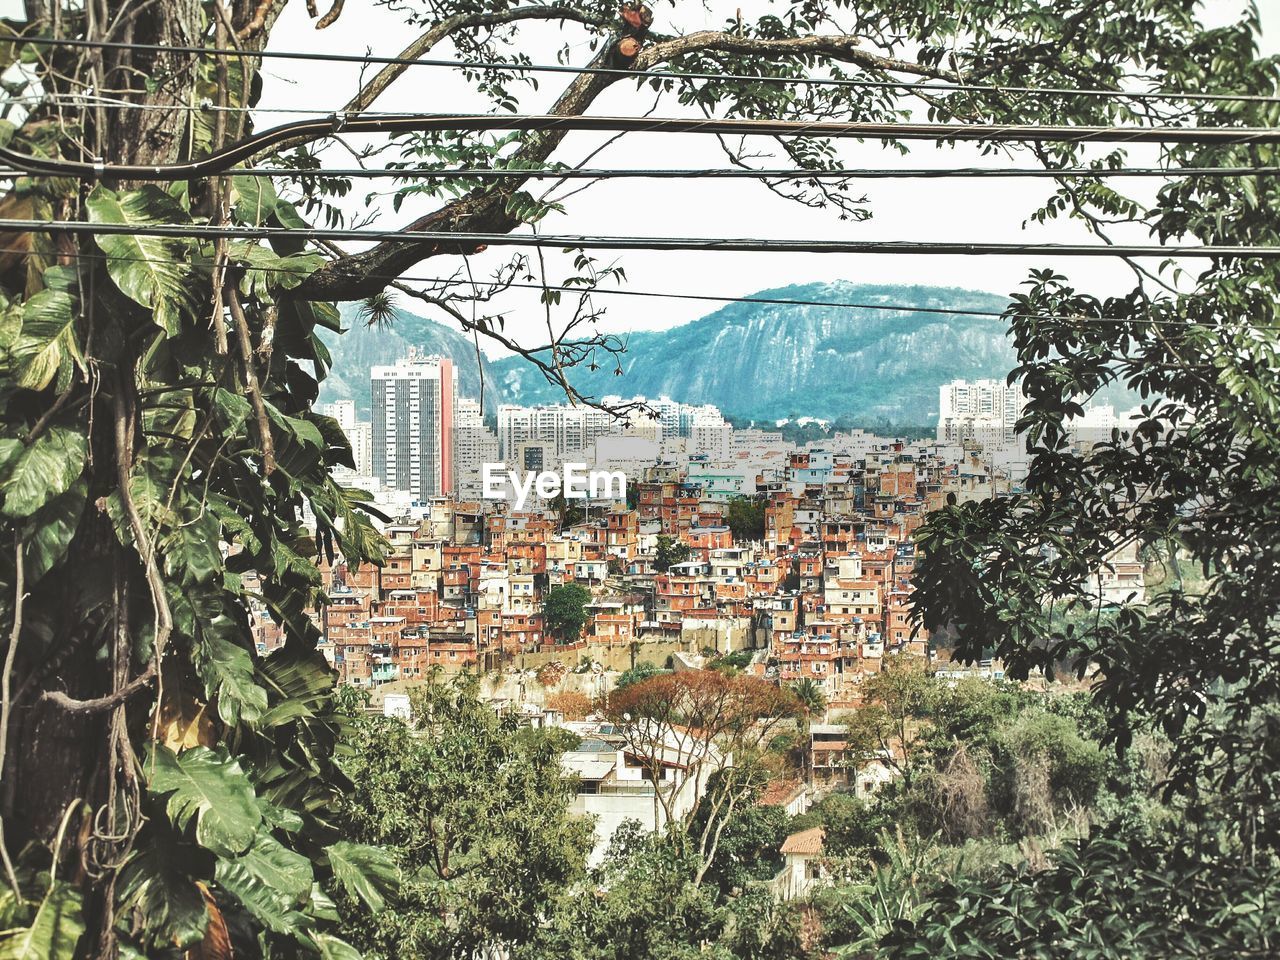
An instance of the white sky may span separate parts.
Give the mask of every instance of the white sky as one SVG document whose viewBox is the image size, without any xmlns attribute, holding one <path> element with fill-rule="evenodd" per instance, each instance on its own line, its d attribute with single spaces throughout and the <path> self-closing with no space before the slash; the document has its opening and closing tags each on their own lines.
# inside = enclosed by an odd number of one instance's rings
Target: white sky
<svg viewBox="0 0 1280 960">
<path fill-rule="evenodd" d="M 1068 220 L 1022 229 L 1022 220 L 1048 195 L 1050 183 L 1030 180 L 940 180 L 864 181 L 873 218 L 863 223 L 840 222 L 832 211 L 809 210 L 779 198 L 751 181 L 606 181 L 569 200 L 565 215 L 552 214 L 538 228 L 544 233 L 1001 242 L 1088 242 L 1084 226 Z M 792 283 L 836 280 L 957 286 L 1006 294 L 1018 286 L 1031 268 L 1052 265 L 1092 292 L 1106 294 L 1129 289 L 1133 277 L 1121 263 L 1108 259 L 859 255 L 698 252 L 600 252 L 601 260 L 620 259 L 633 289 L 737 296 Z M 316 32 L 301 0 L 292 0 L 272 33 L 270 49 L 395 56 L 416 36 L 399 15 L 365 0 L 350 0 L 336 26 Z M 339 108 L 360 87 L 359 65 L 275 60 L 266 62 L 263 106 L 329 111 Z M 594 160 L 592 166 L 689 167 L 725 165 L 714 138 L 694 135 L 629 134 Z M 373 109 L 457 112 L 487 108 L 450 70 L 411 67 Z M 717 305 L 692 301 L 608 297 L 604 328 L 620 332 L 668 327 L 710 313 Z M 1025 157 L 1004 161 L 982 157 L 966 146 L 945 150 L 919 143 L 905 159 L 874 144 L 851 144 L 841 149 L 850 166 L 1031 164 Z M 577 65 L 590 58 L 580 28 L 532 23 L 520 28 L 533 60 L 553 63 L 556 50 L 568 40 Z M 741 4 L 746 18 L 769 7 L 767 0 L 710 0 L 681 6 L 680 29 L 719 28 Z M 508 313 L 508 330 L 529 335 L 546 322 L 535 293 L 512 293 L 500 305 Z M 593 113 L 635 115 L 650 109 L 653 94 L 619 83 L 595 102 Z M 1280 53 L 1280 1 L 1262 0 L 1263 52 Z M 376 200 L 377 226 L 390 230 L 437 205 L 434 201 L 407 203 L 398 215 Z M 597 135 L 574 133 L 567 137 L 555 159 L 577 163 L 603 140 Z M 528 95 L 521 112 L 540 113 L 564 84 L 563 76 L 543 75 L 541 92 Z M 508 247 L 471 258 L 474 275 L 485 276 L 512 253 Z M 454 271 L 459 258 L 433 258 L 411 271 L 411 275 L 438 276 Z M 356 180 L 348 209 L 364 210 L 366 194 L 391 184 Z M 1207 6 L 1216 20 L 1242 8 L 1242 0 L 1210 0 Z M 548 252 L 548 281 L 559 282 L 569 271 L 557 253 Z M 324 156 L 334 166 L 354 165 L 347 151 L 333 146 Z M 654 29 L 669 29 L 671 10 L 662 6 Z M 263 114 L 257 129 L 295 118 Z M 678 108 L 668 100 L 655 115 L 678 115 Z M 0 12 L 21 7 L 20 0 L 0 0 Z M 430 56 L 447 59 L 454 51 L 442 44 Z M 1150 161 L 1134 150 L 1134 163 Z M 1138 232 L 1128 239 L 1146 242 Z"/>
</svg>

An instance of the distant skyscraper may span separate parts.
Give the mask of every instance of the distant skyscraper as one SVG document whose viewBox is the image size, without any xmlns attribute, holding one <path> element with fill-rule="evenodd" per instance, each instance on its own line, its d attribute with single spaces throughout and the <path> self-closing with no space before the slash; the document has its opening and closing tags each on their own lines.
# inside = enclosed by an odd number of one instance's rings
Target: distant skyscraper
<svg viewBox="0 0 1280 960">
<path fill-rule="evenodd" d="M 499 449 L 496 434 L 484 425 L 479 402 L 469 398 L 459 398 L 457 402 L 454 429 L 454 491 L 460 499 L 479 499 L 482 495 L 482 473 L 484 463 L 499 463 Z"/>
<path fill-rule="evenodd" d="M 354 400 L 341 400 L 321 405 L 320 414 L 331 417 L 336 420 L 343 431 L 349 433 L 356 422 L 356 410 Z"/>
<path fill-rule="evenodd" d="M 512 460 L 522 442 L 533 441 L 548 445 L 558 457 L 583 451 L 598 438 L 617 429 L 617 423 L 610 413 L 589 406 L 552 405 L 529 407 L 503 405 L 498 408 L 498 435 L 502 458 Z"/>
<path fill-rule="evenodd" d="M 371 371 L 372 410 L 372 472 L 390 488 L 409 491 L 422 499 L 449 494 L 453 489 L 453 435 L 456 384 L 451 360 L 439 356 L 419 357 L 412 355 L 390 366 L 374 366 Z"/>
<path fill-rule="evenodd" d="M 1010 385 L 1001 380 L 983 380 L 969 381 L 957 379 L 940 387 L 940 404 L 937 437 L 938 442 L 956 443 L 962 440 L 977 439 L 987 447 L 1010 443 L 1014 438 L 1014 429 L 1025 403 L 1019 382 Z"/>
<path fill-rule="evenodd" d="M 371 423 L 356 421 L 345 431 L 352 448 L 352 457 L 355 464 L 355 472 L 357 476 L 368 477 L 372 475 L 372 430 Z"/>
</svg>

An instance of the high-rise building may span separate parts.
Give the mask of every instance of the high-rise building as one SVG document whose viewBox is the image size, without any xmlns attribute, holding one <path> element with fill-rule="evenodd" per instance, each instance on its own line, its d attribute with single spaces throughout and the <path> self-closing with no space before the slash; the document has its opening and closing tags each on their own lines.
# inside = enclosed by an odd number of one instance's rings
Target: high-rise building
<svg viewBox="0 0 1280 960">
<path fill-rule="evenodd" d="M 940 387 L 940 406 L 936 440 L 943 443 L 956 443 L 963 440 L 977 440 L 987 447 L 1010 443 L 1014 440 L 1016 422 L 1021 415 L 1025 402 L 1020 383 L 1008 384 L 1004 381 L 987 379 L 972 381 L 957 379 Z"/>
<path fill-rule="evenodd" d="M 354 421 L 350 428 L 345 430 L 352 449 L 352 454 L 356 475 L 364 477 L 372 476 L 372 427 L 370 423 L 361 421 Z"/>
<path fill-rule="evenodd" d="M 533 441 L 550 446 L 557 457 L 563 458 L 566 454 L 582 452 L 599 437 L 619 429 L 615 419 L 607 412 L 594 407 L 562 405 L 549 405 L 533 407 L 503 405 L 498 408 L 498 434 L 501 456 L 510 460 L 523 442 Z"/>
<path fill-rule="evenodd" d="M 348 399 L 322 404 L 319 411 L 322 415 L 330 417 L 337 421 L 343 431 L 349 433 L 356 422 L 356 409 L 354 401 Z"/>
<path fill-rule="evenodd" d="M 369 422 L 358 420 L 355 403 L 351 400 L 340 400 L 320 405 L 319 412 L 323 415 L 333 418 L 342 430 L 351 446 L 354 470 L 343 467 L 335 468 L 335 475 L 365 477 L 372 477 L 372 427 Z"/>
<path fill-rule="evenodd" d="M 421 499 L 449 494 L 453 489 L 453 451 L 456 386 L 452 361 L 440 356 L 419 357 L 412 354 L 394 365 L 373 367 L 371 371 L 373 473 L 389 488 L 409 491 Z"/>
<path fill-rule="evenodd" d="M 460 499 L 479 499 L 482 495 L 483 464 L 499 462 L 499 448 L 497 436 L 484 425 L 479 401 L 469 398 L 459 398 L 456 406 L 454 432 L 454 491 Z"/>
</svg>

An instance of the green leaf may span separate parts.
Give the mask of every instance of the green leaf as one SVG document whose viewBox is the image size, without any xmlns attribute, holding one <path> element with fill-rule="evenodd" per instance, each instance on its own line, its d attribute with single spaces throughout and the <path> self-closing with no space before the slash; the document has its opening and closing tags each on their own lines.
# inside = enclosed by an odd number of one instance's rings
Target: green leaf
<svg viewBox="0 0 1280 960">
<path fill-rule="evenodd" d="M 266 831 L 260 830 L 252 847 L 234 861 L 242 866 L 254 877 L 296 905 L 300 905 L 309 900 L 314 879 L 311 863 L 306 857 L 287 848 Z"/>
<path fill-rule="evenodd" d="M 96 244 L 107 256 L 106 269 L 120 291 L 140 305 L 153 311 L 153 321 L 171 337 L 179 332 L 182 315 L 190 307 L 192 287 L 192 245 L 188 242 L 152 236 L 103 234 L 95 237 Z M 142 226 L 155 223 L 182 223 L 190 220 L 180 204 L 154 184 L 118 195 L 101 186 L 95 188 L 86 202 L 91 223 Z"/>
<path fill-rule="evenodd" d="M 77 945 L 85 930 L 82 914 L 81 894 L 73 887 L 55 880 L 40 905 L 29 927 L 6 931 L 0 935 L 0 960 L 54 960 L 74 957 Z"/>
<path fill-rule="evenodd" d="M 148 788 L 155 795 L 169 795 L 166 807 L 167 813 L 179 829 L 184 829 L 192 819 L 196 819 L 195 838 L 200 845 L 221 856 L 231 856 L 246 850 L 254 841 L 261 816 L 251 784 L 236 760 L 227 756 L 222 747 L 214 751 L 202 745 L 178 754 L 157 743 L 149 753 L 146 769 L 152 773 Z"/>
<path fill-rule="evenodd" d="M 362 954 L 348 943 L 336 937 L 326 934 L 319 934 L 312 937 L 320 957 L 324 960 L 361 960 Z"/>
<path fill-rule="evenodd" d="M 253 660 L 248 652 L 224 635 L 235 629 L 235 624 L 223 617 L 202 631 L 202 639 L 193 652 L 197 671 L 205 685 L 207 697 L 216 701 L 219 717 L 230 726 L 240 722 L 252 722 L 261 717 L 268 707 L 267 692 L 256 683 Z"/>
<path fill-rule="evenodd" d="M 363 901 L 375 912 L 381 910 L 385 904 L 385 896 L 399 884 L 399 871 L 388 852 L 378 847 L 344 841 L 340 841 L 326 848 L 335 878 L 350 895 Z"/>
<path fill-rule="evenodd" d="M 261 225 L 276 212 L 278 199 L 270 178 L 250 175 L 231 176 L 233 212 L 237 221 L 256 226 Z"/>
<path fill-rule="evenodd" d="M 245 909 L 268 929 L 299 936 L 312 922 L 299 908 L 311 898 L 313 879 L 310 862 L 305 858 L 285 848 L 268 833 L 264 831 L 258 835 L 252 848 L 242 856 L 231 859 L 220 859 L 215 866 L 215 882 L 238 899 Z"/>
<path fill-rule="evenodd" d="M 84 434 L 75 429 L 55 426 L 48 429 L 31 444 L 13 456 L 14 449 L 10 444 L 0 455 L 1 460 L 8 454 L 0 480 L 0 495 L 4 498 L 0 513 L 10 517 L 29 517 L 51 500 L 67 492 L 83 471 L 87 454 L 87 440 Z"/>
<path fill-rule="evenodd" d="M 158 942 L 184 947 L 199 941 L 204 935 L 208 921 L 208 911 L 199 889 L 186 868 L 194 858 L 195 848 L 177 845 L 167 831 L 161 831 L 148 843 L 140 847 L 122 870 L 120 884 L 123 910 L 138 910 L 148 932 L 154 934 Z"/>
<path fill-rule="evenodd" d="M 247 264 L 239 288 L 245 295 L 261 295 L 264 291 L 287 290 L 295 288 L 324 263 L 324 259 L 317 254 L 301 254 L 281 257 L 270 248 L 252 242 L 242 241 L 230 245 L 228 253 L 230 261 Z"/>
<path fill-rule="evenodd" d="M 13 348 L 16 387 L 42 391 L 57 378 L 61 382 L 69 377 L 72 366 L 83 370 L 85 361 L 75 333 L 76 310 L 74 298 L 66 292 L 46 289 L 32 296 L 23 306 L 21 328 Z"/>
<path fill-rule="evenodd" d="M 86 504 L 87 483 L 82 476 L 76 480 L 68 491 L 52 500 L 42 508 L 37 516 L 34 528 L 26 543 L 25 574 L 28 583 L 34 583 L 46 574 L 65 555 L 78 526 Z"/>
</svg>

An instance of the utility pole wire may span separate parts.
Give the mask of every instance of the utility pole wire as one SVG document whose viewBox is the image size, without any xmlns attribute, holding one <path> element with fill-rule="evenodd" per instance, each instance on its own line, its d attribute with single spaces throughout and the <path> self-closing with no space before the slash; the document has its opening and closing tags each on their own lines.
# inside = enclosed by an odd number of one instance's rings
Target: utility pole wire
<svg viewBox="0 0 1280 960">
<path fill-rule="evenodd" d="M 834 241 L 810 239 L 688 238 L 575 235 L 532 235 L 483 233 L 312 228 L 257 227 L 240 225 L 128 224 L 0 219 L 0 233 L 64 232 L 69 234 L 143 236 L 213 240 L 221 237 L 247 239 L 339 240 L 376 242 L 390 240 L 435 242 L 441 253 L 474 254 L 489 246 L 514 246 L 609 250 L 844 253 L 932 255 L 1035 255 L 1166 258 L 1280 259 L 1280 246 L 1037 244 L 965 242 L 867 241 Z"/>
<path fill-rule="evenodd" d="M 1126 167 L 1014 168 L 980 167 L 815 169 L 793 168 L 671 168 L 639 169 L 569 168 L 559 169 L 481 168 L 435 169 L 411 168 L 328 168 L 252 167 L 234 168 L 226 172 L 233 175 L 288 178 L 317 177 L 360 179 L 400 179 L 418 181 L 462 179 L 492 180 L 515 179 L 730 179 L 845 180 L 878 179 L 1018 178 L 1051 179 L 1070 177 L 1086 179 L 1141 178 L 1274 176 L 1280 173 L 1280 166 L 1253 167 Z M 0 169 L 0 178 L 47 175 Z"/>
<path fill-rule="evenodd" d="M 485 115 L 417 114 L 370 117 L 336 114 L 327 119 L 298 121 L 274 127 L 219 149 L 199 160 L 163 165 L 116 164 L 49 159 L 0 148 L 0 160 L 22 171 L 95 180 L 111 177 L 127 180 L 172 181 L 203 178 L 225 173 L 241 161 L 283 142 L 308 142 L 343 133 L 375 133 L 508 130 L 526 132 L 567 131 L 683 133 L 738 136 L 815 137 L 946 142 L 969 141 L 1002 143 L 1045 142 L 1084 143 L 1144 143 L 1221 145 L 1280 144 L 1280 129 L 1239 127 L 1086 126 L 768 120 L 725 118 L 651 118 L 569 115 Z"/>
<path fill-rule="evenodd" d="M 249 54 L 255 58 L 369 65 L 414 66 L 453 69 L 625 77 L 641 80 L 697 80 L 762 83 L 804 86 L 902 90 L 906 91 L 1017 94 L 1153 101 L 1273 103 L 1280 102 L 1280 97 L 1251 94 L 1172 91 L 1131 91 L 1095 88 L 1034 87 L 931 82 L 771 76 L 692 72 L 645 72 L 613 67 L 579 67 L 557 64 L 520 64 L 497 61 L 463 61 L 440 59 L 267 50 Z M 77 48 L 182 53 L 210 56 L 244 55 L 244 51 L 213 47 L 147 44 L 44 37 L 15 38 L 13 42 Z"/>
</svg>

